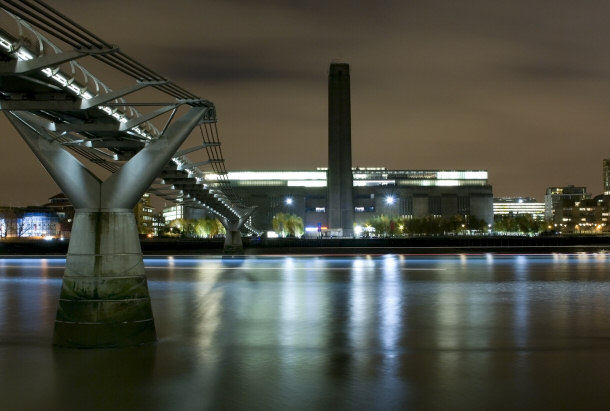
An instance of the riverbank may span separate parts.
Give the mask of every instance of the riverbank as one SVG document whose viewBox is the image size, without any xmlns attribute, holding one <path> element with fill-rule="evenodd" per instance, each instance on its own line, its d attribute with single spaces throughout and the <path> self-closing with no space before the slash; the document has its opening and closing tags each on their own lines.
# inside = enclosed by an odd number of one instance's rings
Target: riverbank
<svg viewBox="0 0 610 411">
<path fill-rule="evenodd" d="M 478 253 L 495 252 L 499 253 L 602 252 L 610 251 L 610 236 L 528 236 L 459 236 L 362 239 L 342 238 L 300 239 L 293 238 L 277 239 L 244 238 L 244 255 L 297 254 L 314 254 L 318 255 L 343 254 L 349 255 L 358 254 L 432 254 L 455 253 Z M 216 255 L 223 254 L 224 239 L 141 239 L 143 255 Z M 30 255 L 42 256 L 47 255 L 63 256 L 67 253 L 69 240 L 2 239 L 0 243 L 0 254 L 5 256 Z"/>
</svg>

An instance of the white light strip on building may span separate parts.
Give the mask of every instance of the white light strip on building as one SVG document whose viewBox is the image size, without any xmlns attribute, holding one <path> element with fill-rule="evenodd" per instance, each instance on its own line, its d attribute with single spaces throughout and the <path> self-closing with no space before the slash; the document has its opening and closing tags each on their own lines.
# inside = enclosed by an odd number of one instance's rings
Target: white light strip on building
<svg viewBox="0 0 610 411">
<path fill-rule="evenodd" d="M 301 181 L 306 180 L 326 181 L 326 172 L 322 171 L 236 171 L 227 173 L 227 178 L 234 181 L 253 180 L 261 181 L 270 180 Z M 488 180 L 488 171 L 437 171 L 432 173 L 437 178 L 424 178 L 432 182 L 441 180 L 432 185 L 451 186 L 459 185 L 458 182 L 462 180 Z M 374 173 L 355 173 L 353 176 L 354 180 L 377 181 L 381 180 L 369 180 Z M 216 181 L 220 179 L 219 174 L 210 173 L 205 175 L 206 180 Z M 416 170 L 411 173 L 420 173 Z M 386 182 L 394 180 L 383 180 Z M 391 170 L 388 174 L 392 174 Z"/>
<path fill-rule="evenodd" d="M 326 187 L 327 185 L 326 180 L 290 180 L 288 181 L 287 182 L 287 186 L 292 187 Z"/>
<path fill-rule="evenodd" d="M 459 186 L 460 184 L 461 183 L 457 180 L 438 180 L 435 185 L 438 186 L 443 186 L 450 187 Z"/>
<path fill-rule="evenodd" d="M 494 203 L 493 208 L 494 214 L 537 214 L 542 215 L 545 211 L 545 203 Z"/>
<path fill-rule="evenodd" d="M 473 180 L 480 179 L 484 180 L 488 179 L 488 171 L 437 171 L 437 179 L 442 180 L 455 180 L 464 179 Z"/>
<path fill-rule="evenodd" d="M 353 186 L 356 187 L 370 186 L 389 185 L 395 185 L 395 180 L 364 180 L 360 181 L 353 181 Z"/>
<path fill-rule="evenodd" d="M 257 180 L 261 181 L 268 180 L 275 180 L 300 181 L 309 180 L 326 181 L 326 172 L 295 171 L 240 171 L 236 172 L 227 172 L 227 178 L 234 181 L 247 180 Z M 220 179 L 219 175 L 214 173 L 210 173 L 205 176 L 206 180 L 216 181 Z"/>
</svg>

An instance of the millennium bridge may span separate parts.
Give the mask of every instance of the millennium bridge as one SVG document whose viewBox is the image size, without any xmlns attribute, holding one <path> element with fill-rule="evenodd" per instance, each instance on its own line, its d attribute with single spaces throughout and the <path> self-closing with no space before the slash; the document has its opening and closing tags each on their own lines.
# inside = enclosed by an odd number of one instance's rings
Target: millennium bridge
<svg viewBox="0 0 610 411">
<path fill-rule="evenodd" d="M 216 111 L 213 103 L 197 96 L 131 58 L 116 46 L 103 40 L 63 14 L 38 0 L 0 1 L 0 109 L 74 206 L 75 212 L 54 333 L 54 344 L 76 347 L 100 347 L 132 345 L 156 341 L 156 333 L 133 208 L 146 191 L 176 203 L 205 209 L 217 217 L 226 229 L 225 252 L 239 252 L 242 247 L 240 231 L 246 224 L 254 209 L 243 204 L 228 182 L 216 124 Z M 206 169 L 220 176 L 220 181 L 212 186 L 203 183 Z M 99 80 L 102 73 L 107 82 Z"/>
</svg>

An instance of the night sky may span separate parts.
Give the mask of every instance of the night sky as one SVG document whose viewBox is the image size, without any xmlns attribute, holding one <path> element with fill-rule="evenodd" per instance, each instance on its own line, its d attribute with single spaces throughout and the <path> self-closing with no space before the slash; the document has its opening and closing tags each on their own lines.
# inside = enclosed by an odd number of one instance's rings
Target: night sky
<svg viewBox="0 0 610 411">
<path fill-rule="evenodd" d="M 487 169 L 495 196 L 527 195 L 543 201 L 546 186 L 585 185 L 593 195 L 601 193 L 602 159 L 609 156 L 610 108 L 610 2 L 558 0 L 329 1 L 248 0 L 98 1 L 48 0 L 49 4 L 142 63 L 198 95 L 216 103 L 223 152 L 228 170 L 305 170 L 327 165 L 327 72 L 332 60 L 351 64 L 353 166 L 383 166 L 396 169 Z M 3 140 L 0 155 L 0 205 L 42 204 L 59 190 L 3 116 L 0 121 Z M 94 73 L 103 80 L 103 73 Z"/>
</svg>

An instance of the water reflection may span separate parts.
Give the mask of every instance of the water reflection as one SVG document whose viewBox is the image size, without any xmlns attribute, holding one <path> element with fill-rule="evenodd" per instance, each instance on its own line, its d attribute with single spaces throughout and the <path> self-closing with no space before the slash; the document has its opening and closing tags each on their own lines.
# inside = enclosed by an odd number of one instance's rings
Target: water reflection
<svg viewBox="0 0 610 411">
<path fill-rule="evenodd" d="M 508 301 L 514 301 L 513 318 L 514 338 L 516 346 L 521 347 L 526 347 L 528 336 L 528 325 L 530 314 L 529 310 L 530 294 L 529 296 L 530 285 L 528 281 L 529 269 L 528 259 L 524 256 L 517 256 L 515 262 L 515 275 L 514 292 L 508 297 Z"/>
<path fill-rule="evenodd" d="M 64 350 L 50 347 L 64 259 L 0 259 L 0 393 L 7 403 L 22 409 L 53 409 L 55 404 L 94 401 L 88 408 L 97 408 L 200 409 L 527 409 L 579 408 L 600 409 L 598 401 L 610 401 L 604 385 L 610 373 L 610 263 L 608 254 L 538 255 L 465 254 L 433 256 L 388 255 L 383 257 L 153 258 L 145 260 L 159 340 L 155 346 L 113 350 Z M 97 391 L 97 385 L 117 394 L 110 397 Z M 41 396 L 27 395 L 33 383 Z M 572 390 L 554 390 L 560 382 Z M 120 390 L 129 385 L 129 393 Z"/>
</svg>

